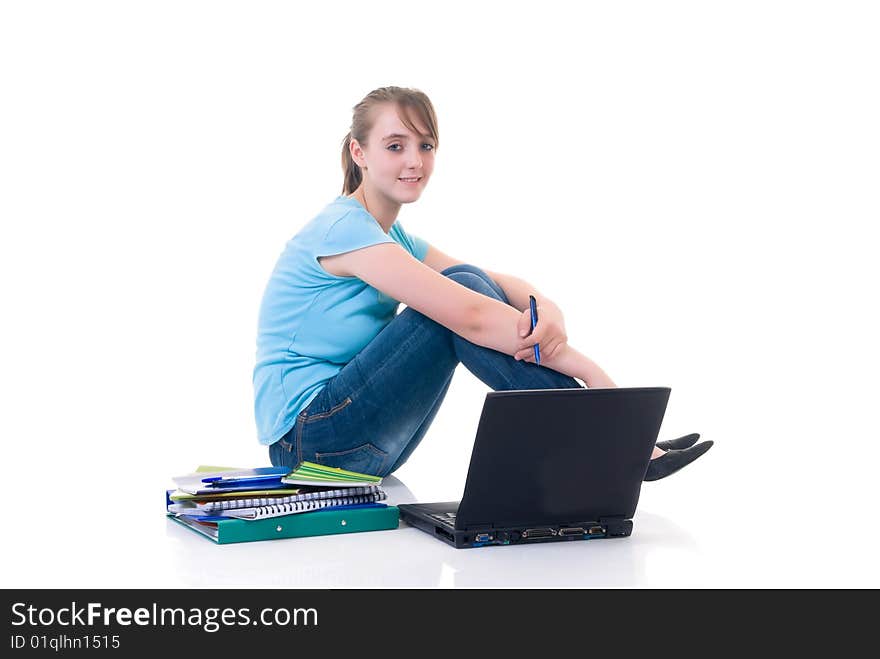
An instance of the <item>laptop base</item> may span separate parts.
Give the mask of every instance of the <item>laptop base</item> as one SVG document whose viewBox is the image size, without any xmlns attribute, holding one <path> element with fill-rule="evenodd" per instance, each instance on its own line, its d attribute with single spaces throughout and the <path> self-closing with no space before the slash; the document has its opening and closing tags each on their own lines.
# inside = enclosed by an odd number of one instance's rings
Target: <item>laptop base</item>
<svg viewBox="0 0 880 659">
<path fill-rule="evenodd" d="M 498 527 L 473 527 L 466 529 L 457 529 L 452 523 L 438 519 L 449 513 L 454 513 L 458 508 L 458 502 L 447 502 L 428 504 L 399 504 L 400 518 L 409 524 L 457 548 L 473 548 L 487 546 L 499 546 L 603 539 L 629 536 L 632 532 L 633 525 L 631 520 L 615 518 L 600 518 L 596 520 L 547 525 L 522 525 Z"/>
</svg>

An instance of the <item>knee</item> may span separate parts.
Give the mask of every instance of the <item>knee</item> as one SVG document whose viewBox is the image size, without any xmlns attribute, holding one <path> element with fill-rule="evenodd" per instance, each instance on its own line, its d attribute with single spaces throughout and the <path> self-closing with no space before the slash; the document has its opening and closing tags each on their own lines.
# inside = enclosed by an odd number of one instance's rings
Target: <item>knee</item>
<svg viewBox="0 0 880 659">
<path fill-rule="evenodd" d="M 448 274 L 444 271 L 445 276 L 470 289 L 488 296 L 498 297 L 489 281 L 475 273 L 467 271 L 457 271 Z"/>
<path fill-rule="evenodd" d="M 468 273 L 481 278 L 487 282 L 491 282 L 493 281 L 487 273 L 478 267 L 468 264 L 460 264 L 449 267 L 443 270 L 441 274 L 448 276 L 461 273 Z"/>
<path fill-rule="evenodd" d="M 468 264 L 459 264 L 443 270 L 441 274 L 471 289 L 504 302 L 509 303 L 505 294 L 498 284 L 483 270 L 475 266 Z"/>
</svg>

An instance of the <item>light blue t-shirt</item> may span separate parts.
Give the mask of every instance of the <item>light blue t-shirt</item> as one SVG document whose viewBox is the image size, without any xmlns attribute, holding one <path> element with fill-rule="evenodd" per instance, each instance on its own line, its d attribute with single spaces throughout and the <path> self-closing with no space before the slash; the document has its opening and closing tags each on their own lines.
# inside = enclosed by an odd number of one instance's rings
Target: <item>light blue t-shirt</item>
<svg viewBox="0 0 880 659">
<path fill-rule="evenodd" d="M 298 415 L 333 377 L 373 339 L 395 316 L 399 303 L 356 277 L 338 277 L 327 272 L 318 262 L 317 257 L 338 254 L 381 243 L 397 243 L 420 261 L 424 260 L 429 246 L 425 241 L 406 232 L 399 222 L 395 222 L 387 235 L 373 216 L 354 198 L 339 196 L 290 240 L 281 255 L 266 287 L 259 314 L 256 362 L 253 375 L 256 420 L 259 443 L 266 445 L 276 442 L 292 428 Z"/>
</svg>

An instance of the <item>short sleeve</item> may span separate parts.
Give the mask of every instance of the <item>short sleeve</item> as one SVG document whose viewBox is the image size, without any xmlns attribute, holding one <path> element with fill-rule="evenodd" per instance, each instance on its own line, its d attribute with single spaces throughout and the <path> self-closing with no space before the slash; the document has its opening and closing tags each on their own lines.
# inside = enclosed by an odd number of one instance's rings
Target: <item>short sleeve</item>
<svg viewBox="0 0 880 659">
<path fill-rule="evenodd" d="M 424 261 L 429 247 L 428 243 L 424 240 L 414 235 L 407 232 L 399 221 L 393 225 L 390 233 L 413 257 L 420 261 Z"/>
<path fill-rule="evenodd" d="M 428 243 L 420 237 L 410 234 L 409 234 L 413 247 L 413 255 L 420 261 L 424 261 L 429 247 Z"/>
<path fill-rule="evenodd" d="M 356 212 L 349 212 L 334 222 L 329 228 L 320 244 L 316 246 L 315 257 L 336 255 L 378 244 L 396 242 L 385 233 L 374 219 L 365 213 Z"/>
</svg>

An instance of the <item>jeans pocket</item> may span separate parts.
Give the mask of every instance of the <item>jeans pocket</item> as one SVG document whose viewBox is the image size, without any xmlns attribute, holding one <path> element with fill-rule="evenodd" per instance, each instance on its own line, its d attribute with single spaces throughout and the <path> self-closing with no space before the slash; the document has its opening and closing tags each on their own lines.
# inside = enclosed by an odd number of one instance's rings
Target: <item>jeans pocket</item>
<svg viewBox="0 0 880 659">
<path fill-rule="evenodd" d="M 295 444 L 290 442 L 295 442 L 295 434 L 298 432 L 301 421 L 297 420 L 294 428 L 283 437 L 273 444 L 269 446 L 270 463 L 274 466 L 278 466 L 295 467 L 299 459 Z"/>
<path fill-rule="evenodd" d="M 346 408 L 352 403 L 351 397 L 346 397 L 343 401 L 333 406 L 329 409 L 325 411 L 320 411 L 312 413 L 309 409 L 313 406 L 309 405 L 305 411 L 301 412 L 299 416 L 302 420 L 303 423 L 329 418 Z"/>
<path fill-rule="evenodd" d="M 361 473 L 375 475 L 384 475 L 384 471 L 388 458 L 388 454 L 369 443 L 346 450 L 329 452 L 315 452 L 315 461 L 319 464 L 327 466 L 340 468 Z"/>
</svg>

